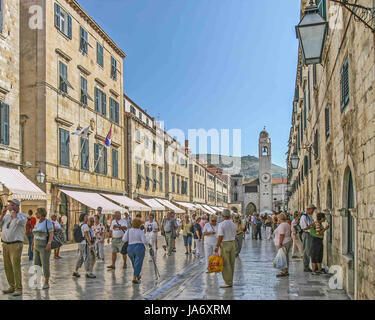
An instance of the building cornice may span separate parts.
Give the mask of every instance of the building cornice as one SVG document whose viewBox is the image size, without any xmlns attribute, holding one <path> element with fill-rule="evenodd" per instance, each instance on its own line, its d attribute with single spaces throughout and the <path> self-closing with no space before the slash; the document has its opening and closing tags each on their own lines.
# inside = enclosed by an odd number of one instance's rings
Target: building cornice
<svg viewBox="0 0 375 320">
<path fill-rule="evenodd" d="M 66 1 L 83 19 L 101 36 L 123 60 L 127 57 L 125 53 L 109 36 L 97 23 L 92 17 L 88 15 L 84 9 L 80 6 L 76 0 L 66 0 Z"/>
</svg>

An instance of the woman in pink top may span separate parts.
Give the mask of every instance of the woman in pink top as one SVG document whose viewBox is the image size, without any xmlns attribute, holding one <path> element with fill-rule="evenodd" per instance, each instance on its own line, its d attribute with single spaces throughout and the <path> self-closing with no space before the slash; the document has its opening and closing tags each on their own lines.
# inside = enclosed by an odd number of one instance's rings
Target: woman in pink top
<svg viewBox="0 0 375 320">
<path fill-rule="evenodd" d="M 278 222 L 279 226 L 277 228 L 274 232 L 275 240 L 274 239 L 277 250 L 283 247 L 285 248 L 286 252 L 287 263 L 287 267 L 281 270 L 280 274 L 277 275 L 277 277 L 285 277 L 289 275 L 288 271 L 289 263 L 289 252 L 292 244 L 291 231 L 291 227 L 288 223 L 286 214 L 283 213 L 278 215 Z"/>
</svg>

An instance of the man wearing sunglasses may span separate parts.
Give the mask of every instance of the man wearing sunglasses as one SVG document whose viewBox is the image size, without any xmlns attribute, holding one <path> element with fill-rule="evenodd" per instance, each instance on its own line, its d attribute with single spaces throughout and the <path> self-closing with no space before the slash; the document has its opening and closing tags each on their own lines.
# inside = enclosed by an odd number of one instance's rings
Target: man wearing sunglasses
<svg viewBox="0 0 375 320">
<path fill-rule="evenodd" d="M 3 256 L 4 266 L 6 277 L 10 287 L 2 292 L 5 294 L 11 294 L 14 296 L 18 296 L 22 295 L 22 284 L 21 261 L 25 228 L 27 221 L 27 216 L 24 214 L 19 212 L 20 206 L 20 200 L 14 199 L 9 201 L 8 205 L 4 207 L 0 216 L 0 227 L 2 230 Z"/>
</svg>

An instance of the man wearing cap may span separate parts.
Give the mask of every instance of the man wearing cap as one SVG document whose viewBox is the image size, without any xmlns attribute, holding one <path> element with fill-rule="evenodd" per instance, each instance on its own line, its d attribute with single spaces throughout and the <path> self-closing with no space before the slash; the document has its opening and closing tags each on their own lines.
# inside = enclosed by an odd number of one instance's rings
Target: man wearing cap
<svg viewBox="0 0 375 320">
<path fill-rule="evenodd" d="M 14 296 L 18 296 L 22 295 L 22 283 L 21 260 L 25 228 L 27 221 L 27 216 L 23 213 L 19 213 L 20 201 L 16 199 L 10 200 L 8 205 L 4 207 L 0 216 L 0 227 L 2 230 L 3 256 L 4 266 L 6 277 L 10 287 L 2 292 L 5 294 L 11 294 Z M 9 213 L 7 214 L 8 209 Z"/>
<path fill-rule="evenodd" d="M 231 219 L 231 214 L 229 209 L 225 209 L 222 214 L 223 220 L 219 225 L 218 230 L 218 239 L 215 251 L 216 254 L 221 248 L 221 255 L 223 259 L 223 270 L 222 274 L 225 284 L 220 288 L 229 288 L 233 286 L 233 282 L 235 263 L 236 256 L 235 255 L 235 241 L 236 233 L 237 229 L 234 223 Z"/>
<path fill-rule="evenodd" d="M 313 214 L 316 209 L 315 205 L 312 204 L 307 207 L 306 213 L 303 213 L 301 217 L 299 222 L 300 226 L 303 231 L 302 238 L 304 255 L 303 253 L 304 271 L 307 272 L 313 272 L 310 268 L 311 247 L 312 245 L 312 237 L 309 232 L 310 228 L 314 225 L 314 221 Z"/>
</svg>

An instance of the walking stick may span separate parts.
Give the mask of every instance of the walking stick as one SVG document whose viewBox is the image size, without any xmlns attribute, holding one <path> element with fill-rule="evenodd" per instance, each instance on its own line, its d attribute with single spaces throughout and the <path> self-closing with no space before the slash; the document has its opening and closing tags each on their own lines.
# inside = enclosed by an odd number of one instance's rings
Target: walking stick
<svg viewBox="0 0 375 320">
<path fill-rule="evenodd" d="M 154 252 L 154 251 L 151 246 L 149 253 L 152 258 L 152 259 L 154 266 L 155 275 L 156 281 L 159 277 L 160 279 L 160 274 L 158 269 L 156 263 Z"/>
</svg>

